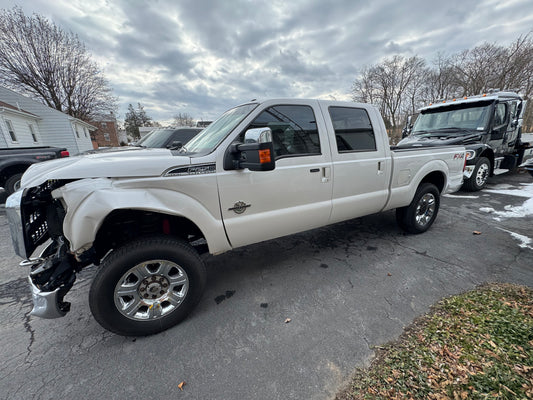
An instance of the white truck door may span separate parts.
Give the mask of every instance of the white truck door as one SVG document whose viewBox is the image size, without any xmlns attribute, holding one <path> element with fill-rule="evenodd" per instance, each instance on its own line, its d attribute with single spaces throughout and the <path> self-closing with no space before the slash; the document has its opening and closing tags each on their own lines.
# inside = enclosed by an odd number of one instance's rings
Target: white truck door
<svg viewBox="0 0 533 400">
<path fill-rule="evenodd" d="M 316 101 L 302 104 L 275 105 L 264 109 L 241 134 L 242 137 L 248 128 L 271 127 L 277 167 L 272 171 L 253 172 L 247 169 L 220 172 L 217 176 L 222 217 L 228 238 L 233 248 L 326 225 L 330 219 L 332 188 L 331 155 L 325 126 Z"/>
<path fill-rule="evenodd" d="M 335 177 L 332 200 L 332 223 L 378 212 L 385 206 L 388 196 L 392 164 L 386 131 L 378 112 L 373 107 L 363 106 L 344 106 L 322 104 L 322 108 L 331 139 L 333 173 Z"/>
</svg>

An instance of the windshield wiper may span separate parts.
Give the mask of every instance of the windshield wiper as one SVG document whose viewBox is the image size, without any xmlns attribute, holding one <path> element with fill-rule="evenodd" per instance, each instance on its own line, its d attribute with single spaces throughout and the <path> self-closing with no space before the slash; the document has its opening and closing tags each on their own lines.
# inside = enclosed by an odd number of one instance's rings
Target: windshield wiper
<svg viewBox="0 0 533 400">
<path fill-rule="evenodd" d="M 468 130 L 468 128 L 450 127 L 442 127 L 444 128 L 438 128 L 433 130 L 436 131 L 445 131 L 452 130 L 450 131 L 464 130 Z"/>
</svg>

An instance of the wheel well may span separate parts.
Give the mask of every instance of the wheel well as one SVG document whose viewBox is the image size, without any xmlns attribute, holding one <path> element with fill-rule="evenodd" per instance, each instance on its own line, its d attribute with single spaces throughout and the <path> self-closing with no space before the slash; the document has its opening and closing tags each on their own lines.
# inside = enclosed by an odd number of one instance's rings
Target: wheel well
<svg viewBox="0 0 533 400">
<path fill-rule="evenodd" d="M 114 210 L 106 217 L 96 236 L 93 246 L 97 260 L 101 260 L 106 255 L 109 250 L 116 248 L 139 237 L 157 234 L 161 234 L 178 237 L 192 244 L 201 253 L 207 251 L 207 246 L 205 242 L 205 237 L 199 228 L 191 221 L 187 218 L 160 213 L 141 210 Z"/>
<path fill-rule="evenodd" d="M 420 184 L 425 183 L 431 183 L 435 185 L 439 191 L 439 194 L 443 192 L 446 181 L 445 175 L 442 172 L 438 171 L 434 171 L 424 177 L 420 183 Z"/>
<path fill-rule="evenodd" d="M 28 169 L 31 164 L 14 164 L 16 165 L 11 165 L 3 169 L 2 170 L 0 174 L 0 186 L 4 186 L 6 182 L 7 179 L 12 176 L 19 173 L 23 173 Z"/>
<path fill-rule="evenodd" d="M 490 173 L 491 177 L 493 175 L 494 167 L 494 160 L 495 156 L 493 150 L 491 149 L 486 149 L 480 154 L 478 158 L 484 157 L 490 160 Z"/>
</svg>

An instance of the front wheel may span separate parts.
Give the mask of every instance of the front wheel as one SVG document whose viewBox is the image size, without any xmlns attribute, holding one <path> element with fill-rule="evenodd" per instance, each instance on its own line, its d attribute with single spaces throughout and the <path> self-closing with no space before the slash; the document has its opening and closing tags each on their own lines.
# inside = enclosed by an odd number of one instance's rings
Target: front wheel
<svg viewBox="0 0 533 400">
<path fill-rule="evenodd" d="M 398 208 L 396 211 L 397 222 L 401 228 L 408 232 L 416 234 L 425 232 L 430 228 L 437 216 L 440 204 L 440 194 L 436 186 L 430 183 L 424 183 L 419 186 L 411 203 L 406 207 Z"/>
<path fill-rule="evenodd" d="M 92 283 L 89 295 L 89 303 L 92 314 L 98 323 L 108 330 L 121 335 L 130 336 L 143 336 L 158 333 L 177 324 L 186 318 L 199 301 L 204 290 L 206 279 L 205 267 L 197 252 L 187 243 L 178 239 L 161 236 L 156 236 L 136 240 L 113 251 L 102 263 Z"/>
<path fill-rule="evenodd" d="M 485 157 L 481 157 L 477 162 L 472 173 L 471 177 L 464 181 L 463 188 L 467 191 L 478 191 L 482 189 L 485 185 L 487 181 L 490 174 L 491 165 L 489 159 Z"/>
</svg>

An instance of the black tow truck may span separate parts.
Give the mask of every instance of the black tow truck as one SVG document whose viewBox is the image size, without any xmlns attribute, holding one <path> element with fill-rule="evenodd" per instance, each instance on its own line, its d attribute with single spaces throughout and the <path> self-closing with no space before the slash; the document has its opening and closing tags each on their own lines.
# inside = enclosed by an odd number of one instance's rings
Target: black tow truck
<svg viewBox="0 0 533 400">
<path fill-rule="evenodd" d="M 403 138 L 398 144 L 399 148 L 454 145 L 464 145 L 467 150 L 463 189 L 469 191 L 477 191 L 484 187 L 489 176 L 498 173 L 512 170 L 533 157 L 533 143 L 523 142 L 521 134 L 522 122 L 526 101 L 516 92 L 495 90 L 486 94 L 449 100 L 441 100 L 421 109 L 413 125 L 409 117 L 403 132 Z"/>
</svg>

